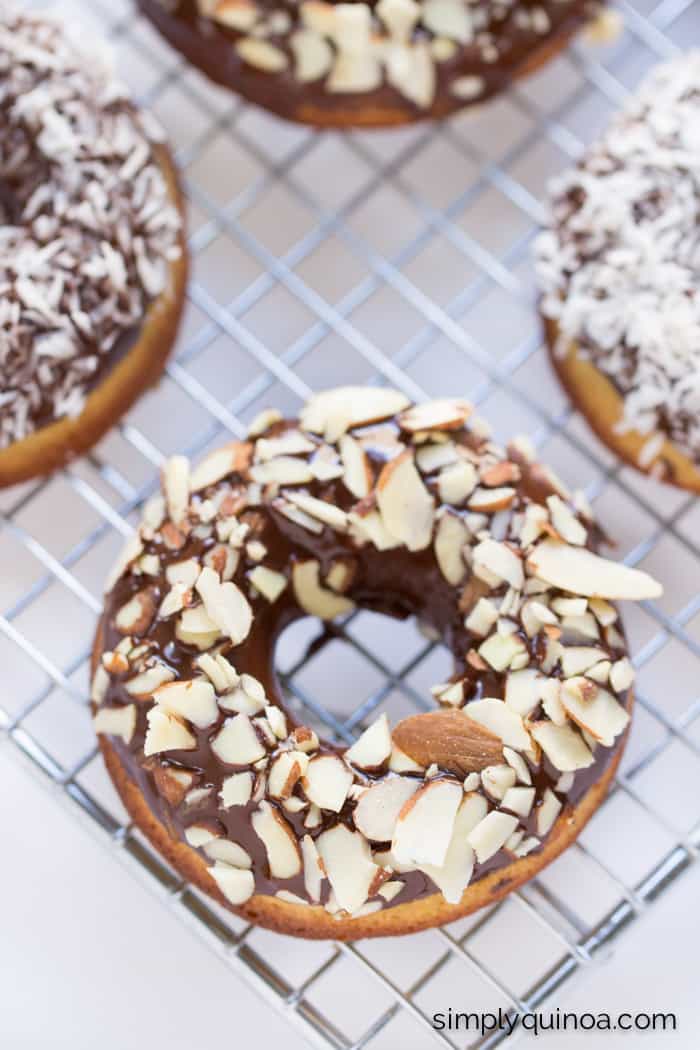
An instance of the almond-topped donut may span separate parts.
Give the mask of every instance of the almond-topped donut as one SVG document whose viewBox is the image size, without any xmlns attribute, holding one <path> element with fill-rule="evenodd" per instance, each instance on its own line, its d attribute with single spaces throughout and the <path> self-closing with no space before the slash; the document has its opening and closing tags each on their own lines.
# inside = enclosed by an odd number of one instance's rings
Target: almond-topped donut
<svg viewBox="0 0 700 1050">
<path fill-rule="evenodd" d="M 588 149 L 576 168 L 555 179 L 551 187 L 551 221 L 536 243 L 537 269 L 543 295 L 541 304 L 553 364 L 574 402 L 600 437 L 616 454 L 641 471 L 691 491 L 700 492 L 700 92 L 700 50 L 694 50 L 654 69 L 598 142 Z"/>
<path fill-rule="evenodd" d="M 138 112 L 94 46 L 80 46 L 54 21 L 0 0 L 0 386 L 0 487 L 55 469 L 94 444 L 160 374 L 174 341 L 184 298 L 186 259 L 180 197 L 171 158 L 155 122 Z"/>
<path fill-rule="evenodd" d="M 630 715 L 633 672 L 613 600 L 657 597 L 661 588 L 647 575 L 596 555 L 597 530 L 583 500 L 571 496 L 550 470 L 536 463 L 522 439 L 501 450 L 464 400 L 446 399 L 412 406 L 401 393 L 383 388 L 342 388 L 314 395 L 295 422 L 267 412 L 252 426 L 249 442 L 226 445 L 193 467 L 181 456 L 168 461 L 160 494 L 147 503 L 143 521 L 113 572 L 93 656 L 94 722 L 111 775 L 137 825 L 184 876 L 252 921 L 294 935 L 341 938 L 404 933 L 451 920 L 500 897 L 533 875 L 570 843 L 601 800 L 619 759 Z M 421 619 L 439 633 L 454 654 L 455 675 L 432 689 L 437 708 L 391 725 L 383 714 L 346 750 L 323 739 L 284 710 L 273 668 L 275 641 L 285 626 L 302 615 L 331 619 L 364 608 Z"/>
<path fill-rule="evenodd" d="M 464 106 L 482 101 L 504 89 L 513 79 L 536 69 L 561 50 L 581 24 L 600 14 L 600 4 L 591 0 L 376 0 L 338 3 L 332 0 L 170 0 L 139 0 L 140 8 L 166 38 L 209 77 L 287 119 L 320 126 L 386 126 L 430 118 L 442 118 Z"/>
</svg>

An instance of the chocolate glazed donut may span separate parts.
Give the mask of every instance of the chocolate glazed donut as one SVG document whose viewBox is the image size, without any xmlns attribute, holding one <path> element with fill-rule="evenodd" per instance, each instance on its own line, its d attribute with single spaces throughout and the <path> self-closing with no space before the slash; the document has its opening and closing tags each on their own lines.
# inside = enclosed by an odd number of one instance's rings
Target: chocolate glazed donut
<svg viewBox="0 0 700 1050">
<path fill-rule="evenodd" d="M 484 100 L 504 89 L 514 79 L 537 69 L 565 47 L 573 33 L 600 11 L 600 5 L 589 0 L 523 0 L 509 5 L 490 0 L 379 0 L 375 2 L 334 3 L 323 0 L 278 0 L 139 0 L 139 7 L 165 38 L 210 78 L 284 118 L 322 127 L 379 127 L 445 117 L 464 106 Z"/>
<path fill-rule="evenodd" d="M 3 290 L 0 305 L 0 487 L 51 471 L 91 447 L 159 376 L 175 339 L 183 303 L 187 269 L 181 198 L 172 159 L 154 122 L 136 110 L 104 62 L 69 39 L 57 23 L 42 16 L 26 14 L 3 2 L 0 6 L 0 281 Z"/>
<path fill-rule="evenodd" d="M 593 550 L 599 535 L 588 511 L 549 470 L 535 463 L 524 440 L 499 449 L 466 402 L 452 399 L 411 406 L 401 393 L 383 388 L 343 388 L 313 396 L 297 423 L 268 412 L 253 425 L 249 441 L 223 447 L 194 468 L 177 456 L 163 470 L 163 494 L 149 501 L 142 524 L 114 570 L 94 649 L 92 698 L 99 741 L 112 777 L 134 821 L 184 877 L 251 921 L 287 933 L 310 937 L 348 938 L 405 933 L 452 920 L 499 898 L 537 872 L 573 840 L 602 799 L 617 766 L 629 719 L 633 675 L 613 599 L 655 597 L 661 589 L 646 575 L 600 558 Z M 415 615 L 439 633 L 455 655 L 455 675 L 433 689 L 437 710 L 409 717 L 392 728 L 382 715 L 346 750 L 321 739 L 283 707 L 273 668 L 275 640 L 297 616 L 346 617 L 357 607 L 399 616 Z"/>
</svg>

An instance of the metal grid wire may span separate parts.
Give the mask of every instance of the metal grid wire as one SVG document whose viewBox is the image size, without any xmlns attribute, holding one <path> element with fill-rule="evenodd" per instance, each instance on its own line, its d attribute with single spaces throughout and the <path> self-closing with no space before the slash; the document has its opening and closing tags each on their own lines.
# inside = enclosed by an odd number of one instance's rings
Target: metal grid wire
<svg viewBox="0 0 700 1050">
<path fill-rule="evenodd" d="M 68 12 L 110 36 L 126 79 L 162 119 L 177 153 L 190 206 L 193 273 L 184 332 L 164 380 L 91 455 L 57 476 L 0 494 L 0 645 L 6 690 L 0 701 L 0 744 L 19 758 L 185 921 L 317 1046 L 341 1048 L 460 1045 L 430 1026 L 429 1015 L 451 1003 L 522 1012 L 536 1008 L 607 953 L 616 939 L 698 859 L 700 726 L 697 669 L 700 652 L 700 557 L 696 500 L 641 479 L 614 461 L 571 412 L 548 370 L 535 311 L 529 256 L 545 180 L 577 155 L 651 64 L 700 38 L 700 6 L 687 0 L 621 0 L 624 32 L 615 43 L 593 51 L 583 42 L 506 97 L 445 124 L 385 133 L 323 135 L 283 124 L 208 84 L 166 48 L 124 0 L 75 1 Z M 546 459 L 593 500 L 628 564 L 641 564 L 665 580 L 666 598 L 628 611 L 626 621 L 640 678 L 633 734 L 611 795 L 574 847 L 538 878 L 498 905 L 464 921 L 403 940 L 343 945 L 286 940 L 243 924 L 180 882 L 126 820 L 96 753 L 86 709 L 89 650 L 104 574 L 155 483 L 163 458 L 177 450 L 196 456 L 244 427 L 264 404 L 293 412 L 313 387 L 362 381 L 389 382 L 417 399 L 459 390 L 478 403 L 500 437 L 528 430 Z M 444 674 L 447 655 L 408 623 L 398 626 L 363 611 L 325 634 L 306 620 L 281 639 L 278 661 L 289 705 L 329 736 L 350 741 L 380 707 L 394 718 L 426 705 L 427 686 Z M 527 938 L 528 960 L 502 947 Z M 496 1035 L 465 1045 L 493 1047 L 503 1039 Z M 351 981 L 352 1005 L 342 991 Z"/>
</svg>

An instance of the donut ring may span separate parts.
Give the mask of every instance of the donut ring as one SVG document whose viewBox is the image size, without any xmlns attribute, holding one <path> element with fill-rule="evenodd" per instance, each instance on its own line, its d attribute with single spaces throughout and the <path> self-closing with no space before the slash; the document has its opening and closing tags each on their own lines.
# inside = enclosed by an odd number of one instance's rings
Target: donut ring
<svg viewBox="0 0 700 1050">
<path fill-rule="evenodd" d="M 304 0 L 300 6 L 285 0 L 275 5 L 266 0 L 139 0 L 139 7 L 162 35 L 211 79 L 285 119 L 322 127 L 383 127 L 445 117 L 467 105 L 480 102 L 503 90 L 512 80 L 535 71 L 566 47 L 573 34 L 601 8 L 588 0 L 544 0 L 539 5 L 520 2 L 507 9 L 491 0 L 466 3 L 462 0 L 386 0 L 348 4 L 325 0 Z"/>
<path fill-rule="evenodd" d="M 0 487 L 52 471 L 89 449 L 160 375 L 174 342 L 184 301 L 187 268 L 181 197 L 173 162 L 152 121 L 139 114 L 98 55 L 81 51 L 53 20 L 19 11 L 3 3 L 0 7 L 0 82 L 4 97 L 0 160 L 0 273 L 2 288 L 0 362 L 4 381 L 0 397 Z"/>
<path fill-rule="evenodd" d="M 698 147 L 689 136 L 700 120 L 700 51 L 694 51 L 657 67 L 599 141 L 587 151 L 577 168 L 554 180 L 551 189 L 551 223 L 536 243 L 537 270 L 543 295 L 541 306 L 551 361 L 570 398 L 609 449 L 639 471 L 692 492 L 700 492 L 700 271 L 697 217 L 700 206 L 700 184 L 697 173 Z"/>
<path fill-rule="evenodd" d="M 254 424 L 249 441 L 223 447 L 194 468 L 177 456 L 163 470 L 163 493 L 146 506 L 143 522 L 113 572 L 93 654 L 93 716 L 109 771 L 134 821 L 183 876 L 251 921 L 293 935 L 340 938 L 405 933 L 449 921 L 495 900 L 535 874 L 573 840 L 602 799 L 619 760 L 632 705 L 632 672 L 612 599 L 656 597 L 661 589 L 648 575 L 602 559 L 592 552 L 599 534 L 582 502 L 574 503 L 554 475 L 536 463 L 522 439 L 500 450 L 465 401 L 447 399 L 414 406 L 400 393 L 382 388 L 344 388 L 314 395 L 296 423 L 269 412 Z M 385 715 L 374 721 L 348 750 L 326 743 L 283 708 L 273 669 L 274 641 L 286 624 L 304 614 L 329 619 L 358 607 L 399 615 L 417 614 L 443 636 L 455 656 L 455 676 L 432 690 L 439 709 L 407 718 L 391 730 Z"/>
</svg>

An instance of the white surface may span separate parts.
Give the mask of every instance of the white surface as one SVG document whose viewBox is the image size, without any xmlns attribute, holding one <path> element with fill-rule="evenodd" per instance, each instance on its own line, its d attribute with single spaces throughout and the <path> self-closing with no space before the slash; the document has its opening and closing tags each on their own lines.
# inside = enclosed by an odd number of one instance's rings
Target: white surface
<svg viewBox="0 0 700 1050">
<path fill-rule="evenodd" d="M 231 1046 L 301 1050 L 307 1044 L 225 967 L 92 839 L 20 767 L 0 750 L 0 822 L 3 829 L 3 858 L 0 881 L 3 910 L 0 949 L 0 1045 L 7 1050 L 217 1050 Z M 648 1035 L 640 1044 L 659 1050 L 696 1050 L 700 1025 L 697 984 L 700 937 L 700 877 L 696 865 L 672 893 L 629 934 L 611 962 L 597 968 L 572 996 L 556 997 L 550 1006 L 582 1011 L 676 1011 L 680 1030 L 672 1036 Z M 561 1035 L 528 1039 L 528 1045 L 556 1044 L 557 1050 L 571 1050 L 590 1045 L 596 1037 Z M 633 1050 L 640 1034 L 597 1036 L 605 1050 Z M 433 1040 L 421 1034 L 415 1042 L 402 1041 L 402 1050 L 429 1050 Z M 474 1008 L 474 1004 L 452 1003 L 454 1009 Z"/>
</svg>

